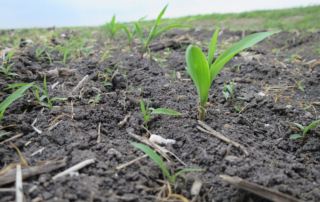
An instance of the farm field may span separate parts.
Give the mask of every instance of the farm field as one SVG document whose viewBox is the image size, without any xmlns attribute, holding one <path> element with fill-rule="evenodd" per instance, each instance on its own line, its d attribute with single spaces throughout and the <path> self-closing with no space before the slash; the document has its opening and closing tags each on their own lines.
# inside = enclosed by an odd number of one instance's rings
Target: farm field
<svg viewBox="0 0 320 202">
<path fill-rule="evenodd" d="M 23 194 L 26 201 L 211 201 L 219 202 L 236 201 L 288 201 L 320 201 L 320 132 L 317 123 L 311 124 L 320 119 L 320 32 L 319 13 L 320 6 L 269 11 L 257 11 L 238 14 L 191 16 L 174 19 L 163 19 L 158 26 L 158 30 L 168 25 L 179 24 L 194 26 L 168 29 L 153 38 L 143 53 L 139 33 L 134 34 L 130 43 L 124 29 L 120 28 L 111 36 L 110 27 L 94 27 L 0 30 L 0 51 L 2 67 L 0 77 L 0 201 L 15 201 L 16 165 L 21 164 L 23 180 Z M 283 30 L 267 37 L 260 42 L 237 53 L 221 70 L 210 86 L 205 121 L 199 122 L 199 100 L 197 89 L 187 71 L 186 52 L 189 45 L 199 47 L 207 57 L 211 39 L 219 25 L 218 37 L 213 62 L 227 49 L 249 35 L 266 31 Z M 183 173 L 171 181 L 163 169 L 140 149 L 132 145 L 132 141 L 148 145 L 160 155 L 169 173 L 174 174 L 186 168 L 198 170 Z M 140 102 L 143 101 L 147 115 L 160 107 L 181 113 L 177 115 L 153 113 L 146 122 Z M 155 21 L 145 21 L 139 22 L 142 36 L 146 39 Z M 3 105 L 8 97 L 24 87 L 19 97 L 8 106 Z M 63 176 L 56 175 L 82 162 L 87 164 Z M 151 141 L 152 134 L 162 136 L 162 143 Z M 126 25 L 130 34 L 135 28 L 132 22 L 113 26 Z M 246 189 L 245 183 L 254 183 L 254 188 Z M 245 181 L 237 186 L 233 183 L 240 178 Z M 257 194 L 258 187 L 267 189 Z M 7 89 L 15 84 L 21 84 L 14 88 Z"/>
</svg>

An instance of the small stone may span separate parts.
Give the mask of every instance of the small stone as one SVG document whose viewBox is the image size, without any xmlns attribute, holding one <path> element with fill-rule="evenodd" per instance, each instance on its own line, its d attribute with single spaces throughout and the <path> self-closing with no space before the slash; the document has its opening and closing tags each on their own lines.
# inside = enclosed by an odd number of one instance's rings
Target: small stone
<svg viewBox="0 0 320 202">
<path fill-rule="evenodd" d="M 225 124 L 224 127 L 225 128 L 229 128 L 231 126 L 229 124 Z"/>
<path fill-rule="evenodd" d="M 286 105 L 286 108 L 291 109 L 293 107 L 290 105 Z"/>
</svg>

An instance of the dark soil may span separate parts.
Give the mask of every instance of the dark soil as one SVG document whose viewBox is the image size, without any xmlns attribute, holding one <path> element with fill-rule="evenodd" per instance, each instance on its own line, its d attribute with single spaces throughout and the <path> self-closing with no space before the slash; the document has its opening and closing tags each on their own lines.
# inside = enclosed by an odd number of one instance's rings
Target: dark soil
<svg viewBox="0 0 320 202">
<path fill-rule="evenodd" d="M 165 138 L 174 139 L 177 143 L 166 147 L 186 163 L 186 167 L 177 161 L 166 165 L 175 172 L 184 168 L 202 168 L 204 172 L 191 172 L 181 176 L 172 191 L 192 200 L 190 189 L 195 179 L 201 180 L 203 184 L 197 201 L 244 201 L 269 201 L 252 193 L 239 189 L 220 180 L 218 176 L 222 174 L 237 176 L 254 183 L 276 190 L 305 201 L 320 201 L 320 131 L 316 128 L 309 130 L 304 146 L 301 139 L 288 139 L 292 134 L 301 133 L 285 121 L 299 123 L 306 126 L 319 118 L 319 100 L 320 96 L 319 73 L 320 64 L 307 62 L 314 60 L 319 61 L 320 57 L 314 50 L 319 41 L 320 32 L 300 34 L 283 31 L 274 35 L 255 46 L 247 50 L 262 55 L 260 59 L 245 62 L 244 58 L 238 55 L 227 64 L 214 81 L 210 89 L 209 102 L 214 104 L 207 108 L 206 124 L 227 137 L 245 146 L 250 155 L 246 156 L 239 150 L 233 146 L 229 152 L 229 145 L 222 141 L 197 129 L 198 103 L 197 93 L 194 85 L 185 71 L 185 46 L 175 47 L 164 63 L 165 67 L 147 57 L 141 60 L 138 51 L 123 51 L 126 47 L 126 41 L 116 41 L 118 48 L 111 52 L 113 57 L 101 62 L 97 56 L 90 55 L 76 61 L 69 61 L 67 68 L 77 70 L 77 74 L 69 78 L 56 78 L 46 81 L 52 97 L 67 97 L 69 101 L 55 101 L 53 105 L 62 107 L 50 110 L 30 101 L 37 101 L 31 92 L 9 106 L 4 115 L 1 125 L 17 124 L 18 126 L 6 128 L 0 132 L 13 131 L 12 136 L 23 132 L 23 136 L 12 141 L 20 150 L 31 167 L 42 161 L 67 158 L 67 167 L 25 179 L 23 189 L 26 201 L 31 201 L 38 197 L 44 201 L 155 201 L 165 197 L 158 188 L 164 186 L 163 182 L 166 178 L 158 165 L 151 158 L 145 158 L 127 167 L 115 172 L 115 167 L 128 162 L 144 154 L 141 150 L 133 147 L 130 143 L 138 141 L 128 135 L 128 130 L 142 137 L 147 133 L 141 126 L 144 120 L 140 108 L 140 104 L 130 101 L 127 97 L 149 99 L 153 108 L 165 108 L 182 112 L 182 116 L 152 115 L 148 123 L 150 131 Z M 3 89 L 13 84 L 35 82 L 36 85 L 43 86 L 43 80 L 35 76 L 37 71 L 47 71 L 63 66 L 47 61 L 36 62 L 34 52 L 38 45 L 21 48 L 20 57 L 13 59 L 14 65 L 11 70 L 22 75 L 4 82 L 4 75 L 0 73 L 1 102 L 14 91 Z M 214 31 L 175 31 L 166 34 L 164 38 L 170 38 L 188 33 L 198 45 L 202 42 L 202 49 L 207 52 L 207 45 Z M 0 146 L 0 164 L 1 168 L 20 161 L 19 154 L 8 142 Z M 78 176 L 65 176 L 53 181 L 51 177 L 84 160 L 95 158 L 96 162 L 81 169 Z M 242 36 L 242 32 L 225 30 L 219 37 L 220 48 L 224 49 Z M 228 84 L 235 79 L 235 97 L 244 97 L 246 100 L 226 101 L 223 94 L 223 82 Z M 112 81 L 113 86 L 103 86 L 104 78 L 98 78 L 98 72 L 105 74 L 107 68 L 114 70 L 119 67 L 119 72 Z M 81 92 L 81 96 L 71 91 L 85 75 L 89 75 L 90 80 Z M 73 104 L 73 119 L 65 115 L 54 122 L 63 121 L 50 131 L 46 130 L 59 115 L 72 113 L 71 100 Z M 0 201 L 15 201 L 15 196 L 13 192 L 0 192 Z M 132 118 L 122 127 L 117 126 L 130 112 Z M 101 93 L 109 93 L 100 96 L 98 105 L 87 103 Z M 172 80 L 167 74 L 172 74 L 174 69 L 181 74 L 181 78 L 176 77 Z M 40 135 L 30 126 L 37 117 L 35 127 L 43 131 Z M 101 143 L 97 143 L 99 122 L 101 125 Z M 240 114 L 233 105 L 245 107 Z M 63 58 L 56 53 L 52 53 L 56 61 Z M 163 55 L 167 50 L 162 49 L 154 52 Z M 293 61 L 285 60 L 298 52 Z M 51 85 L 59 81 L 58 86 L 51 90 Z M 43 151 L 32 156 L 33 152 L 43 148 Z M 304 91 L 299 89 L 298 84 L 301 80 Z M 34 76 L 27 76 L 26 71 L 32 72 Z M 281 49 L 277 56 L 273 49 Z M 13 183 L 1 187 L 14 187 Z M 6 140 L 9 136 L 3 136 L 0 141 Z M 98 51 L 102 43 L 95 46 Z M 266 96 L 258 94 L 266 92 Z M 247 31 L 246 35 L 254 32 Z M 126 72 L 126 78 L 122 75 Z"/>
</svg>

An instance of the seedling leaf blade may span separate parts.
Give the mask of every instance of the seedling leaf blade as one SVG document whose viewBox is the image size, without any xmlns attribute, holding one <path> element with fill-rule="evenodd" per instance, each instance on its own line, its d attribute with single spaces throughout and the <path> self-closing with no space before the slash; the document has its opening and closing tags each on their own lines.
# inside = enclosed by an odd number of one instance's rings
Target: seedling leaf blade
<svg viewBox="0 0 320 202">
<path fill-rule="evenodd" d="M 135 24 L 135 29 L 137 32 L 139 36 L 141 43 L 143 49 L 144 45 L 143 36 L 139 25 L 136 21 Z"/>
<path fill-rule="evenodd" d="M 160 156 L 150 148 L 147 146 L 143 144 L 131 142 L 129 143 L 133 145 L 133 146 L 140 149 L 144 152 L 159 165 L 166 175 L 172 184 L 174 182 L 169 172 L 165 166 L 165 165 L 162 160 Z"/>
<path fill-rule="evenodd" d="M 212 83 L 215 78 L 225 64 L 235 55 L 239 52 L 246 48 L 248 48 L 261 41 L 265 38 L 273 34 L 280 32 L 282 30 L 276 30 L 278 31 L 273 31 L 257 33 L 248 36 L 243 39 L 229 48 L 220 55 L 211 66 L 210 69 L 210 83 Z"/>
<path fill-rule="evenodd" d="M 208 95 L 210 87 L 210 80 L 209 69 L 207 61 L 204 54 L 203 53 L 199 48 L 191 45 L 189 45 L 186 51 L 186 61 L 187 65 L 186 69 L 188 73 L 191 77 L 195 85 L 200 99 L 200 103 L 202 106 L 205 105 L 208 99 Z"/>
<path fill-rule="evenodd" d="M 303 131 L 305 130 L 305 127 L 300 124 L 292 122 L 285 122 L 287 123 L 297 125 L 295 126 L 299 127 L 300 130 Z"/>
<path fill-rule="evenodd" d="M 300 138 L 304 137 L 298 134 L 295 134 L 289 137 L 291 138 L 288 139 L 294 139 Z"/>
<path fill-rule="evenodd" d="M 174 174 L 172 178 L 173 178 L 173 181 L 175 181 L 176 177 L 177 177 L 181 174 L 187 172 L 200 171 L 204 171 L 201 169 L 192 169 L 186 168 L 188 169 L 184 169 Z"/>
<path fill-rule="evenodd" d="M 25 90 L 26 90 L 32 86 L 33 84 L 34 83 L 29 83 L 31 84 L 28 84 L 20 88 L 13 93 L 0 104 L 0 111 L 1 111 L 12 103 L 12 102 L 21 97 Z"/>
<path fill-rule="evenodd" d="M 143 99 L 140 99 L 140 103 L 142 114 L 143 112 L 144 117 L 146 117 L 146 111 L 145 106 L 142 100 Z"/>
<path fill-rule="evenodd" d="M 214 56 L 216 47 L 216 43 L 219 31 L 219 27 L 218 26 L 215 32 L 209 45 L 208 56 L 208 65 L 209 67 L 213 64 L 212 63 Z"/>
<path fill-rule="evenodd" d="M 222 91 L 223 94 L 226 100 L 228 100 L 229 94 L 228 92 L 224 91 Z"/>
<path fill-rule="evenodd" d="M 154 37 L 161 33 L 162 33 L 162 32 L 175 27 L 186 27 L 195 29 L 195 27 L 187 25 L 181 25 L 175 24 L 177 25 L 170 25 L 161 29 L 158 31 L 154 33 Z"/>
<path fill-rule="evenodd" d="M 176 111 L 163 108 L 158 108 L 154 110 L 149 114 L 160 114 L 175 115 L 181 115 L 180 113 Z"/>
</svg>

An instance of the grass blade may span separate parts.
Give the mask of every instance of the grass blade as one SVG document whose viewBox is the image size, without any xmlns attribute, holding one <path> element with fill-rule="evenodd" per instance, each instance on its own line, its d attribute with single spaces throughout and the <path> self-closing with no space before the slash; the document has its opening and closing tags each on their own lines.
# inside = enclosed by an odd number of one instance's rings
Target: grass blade
<svg viewBox="0 0 320 202">
<path fill-rule="evenodd" d="M 212 62 L 214 57 L 216 46 L 217 39 L 219 31 L 219 27 L 217 27 L 216 31 L 215 31 L 213 36 L 209 45 L 208 56 L 208 62 L 209 68 L 212 64 Z"/>
<path fill-rule="evenodd" d="M 140 149 L 144 152 L 159 165 L 166 175 L 170 181 L 171 183 L 175 183 L 174 182 L 169 172 L 165 166 L 165 165 L 160 156 L 150 148 L 147 146 L 143 144 L 131 142 L 129 143 L 133 145 L 133 146 Z"/>
<path fill-rule="evenodd" d="M 0 111 L 2 110 L 11 104 L 12 102 L 21 97 L 25 90 L 29 88 L 33 85 L 33 83 L 29 83 L 31 84 L 28 84 L 20 88 L 13 93 L 0 104 Z"/>
<path fill-rule="evenodd" d="M 144 46 L 143 36 L 140 28 L 138 23 L 136 21 L 135 24 L 135 29 L 137 32 L 141 41 L 142 49 Z"/>
<path fill-rule="evenodd" d="M 276 30 L 278 31 L 273 31 L 257 33 L 248 36 L 243 39 L 229 48 L 217 58 L 217 60 L 211 65 L 210 70 L 210 83 L 212 83 L 215 78 L 225 64 L 235 55 L 239 52 L 246 48 L 250 47 L 257 43 L 261 41 L 265 38 L 273 34 L 280 32 L 282 30 Z"/>
<path fill-rule="evenodd" d="M 175 115 L 180 115 L 182 114 L 176 111 L 163 108 L 158 108 L 154 110 L 149 114 L 160 114 Z"/>
<path fill-rule="evenodd" d="M 158 31 L 154 33 L 153 37 L 157 36 L 157 35 L 166 30 L 171 28 L 178 27 L 186 27 L 195 29 L 195 27 L 187 25 L 180 25 L 176 24 L 178 25 L 170 25 L 166 27 L 165 27 Z"/>
</svg>

